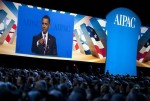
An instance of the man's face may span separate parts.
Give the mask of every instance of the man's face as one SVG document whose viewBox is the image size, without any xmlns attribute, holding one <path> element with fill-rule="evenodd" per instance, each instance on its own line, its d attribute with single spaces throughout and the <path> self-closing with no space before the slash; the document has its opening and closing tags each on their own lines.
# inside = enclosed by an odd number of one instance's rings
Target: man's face
<svg viewBox="0 0 150 101">
<path fill-rule="evenodd" d="M 43 18 L 42 21 L 42 30 L 44 34 L 47 32 L 50 25 L 48 19 Z"/>
</svg>

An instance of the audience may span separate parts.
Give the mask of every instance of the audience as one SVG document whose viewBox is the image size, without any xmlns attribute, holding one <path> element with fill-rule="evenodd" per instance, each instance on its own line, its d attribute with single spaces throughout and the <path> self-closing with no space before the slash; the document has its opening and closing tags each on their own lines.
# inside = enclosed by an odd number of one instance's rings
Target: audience
<svg viewBox="0 0 150 101">
<path fill-rule="evenodd" d="M 97 70 L 96 73 L 82 73 L 76 72 L 72 73 L 66 72 L 39 70 L 24 69 L 20 69 L 4 68 L 0 67 L 0 101 L 6 101 L 10 100 L 17 101 L 150 101 L 150 77 L 144 77 L 143 74 L 141 78 L 140 76 L 135 77 L 128 75 L 113 75 L 108 72 L 108 70 L 106 74 L 98 74 Z"/>
</svg>

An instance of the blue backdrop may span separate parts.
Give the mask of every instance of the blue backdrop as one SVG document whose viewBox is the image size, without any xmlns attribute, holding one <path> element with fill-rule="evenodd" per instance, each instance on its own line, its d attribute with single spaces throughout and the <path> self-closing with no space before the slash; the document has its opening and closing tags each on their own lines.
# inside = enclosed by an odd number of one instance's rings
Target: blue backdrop
<svg viewBox="0 0 150 101">
<path fill-rule="evenodd" d="M 138 40 L 138 36 L 140 32 L 141 23 L 140 20 L 136 14 L 130 10 L 126 8 L 119 8 L 115 9 L 108 14 L 106 18 L 107 24 L 106 22 L 107 38 L 107 46 L 106 65 L 106 72 L 108 69 L 111 74 L 121 74 L 123 75 L 128 74 L 133 75 L 137 75 L 136 70 L 136 64 L 137 50 Z"/>
<path fill-rule="evenodd" d="M 45 15 L 49 15 L 51 19 L 51 25 L 49 29 L 49 33 L 56 37 L 56 41 L 57 47 L 58 57 L 64 57 L 71 58 L 72 56 L 72 48 L 73 36 L 74 20 L 74 16 L 72 16 L 68 14 L 62 14 L 58 12 L 47 11 L 43 10 L 44 9 L 39 10 L 36 8 L 29 8 L 25 6 L 20 6 L 22 7 L 19 7 L 18 15 L 18 19 L 17 36 L 16 49 L 16 53 L 28 54 L 32 54 L 31 49 L 32 43 L 32 39 L 34 35 L 39 34 L 42 30 L 42 23 L 41 25 L 42 17 Z"/>
</svg>

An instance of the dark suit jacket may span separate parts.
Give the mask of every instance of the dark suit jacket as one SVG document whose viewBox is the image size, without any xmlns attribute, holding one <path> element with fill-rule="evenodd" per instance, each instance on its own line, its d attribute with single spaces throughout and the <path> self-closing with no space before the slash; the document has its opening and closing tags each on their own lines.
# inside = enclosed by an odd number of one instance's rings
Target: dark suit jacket
<svg viewBox="0 0 150 101">
<path fill-rule="evenodd" d="M 46 49 L 45 54 L 46 55 L 52 55 L 57 56 L 57 50 L 56 41 L 55 37 L 49 34 L 48 33 L 48 38 L 47 42 L 48 40 Z M 40 55 L 44 54 L 44 44 L 41 44 L 37 45 L 37 41 L 42 38 L 42 33 L 39 34 L 34 36 L 33 35 L 32 46 L 32 52 L 38 54 L 42 54 Z"/>
</svg>

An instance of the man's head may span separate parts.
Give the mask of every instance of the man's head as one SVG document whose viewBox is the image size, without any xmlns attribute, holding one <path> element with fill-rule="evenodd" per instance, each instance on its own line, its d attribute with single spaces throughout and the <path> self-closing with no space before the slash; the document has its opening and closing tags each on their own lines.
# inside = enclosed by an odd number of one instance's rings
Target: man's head
<svg viewBox="0 0 150 101">
<path fill-rule="evenodd" d="M 50 17 L 48 15 L 44 15 L 46 16 L 43 16 L 42 21 L 42 30 L 44 34 L 48 31 L 48 29 L 50 26 Z"/>
</svg>

